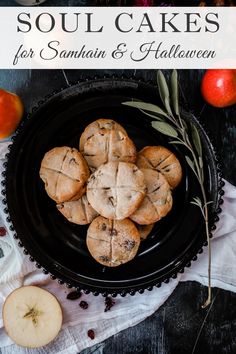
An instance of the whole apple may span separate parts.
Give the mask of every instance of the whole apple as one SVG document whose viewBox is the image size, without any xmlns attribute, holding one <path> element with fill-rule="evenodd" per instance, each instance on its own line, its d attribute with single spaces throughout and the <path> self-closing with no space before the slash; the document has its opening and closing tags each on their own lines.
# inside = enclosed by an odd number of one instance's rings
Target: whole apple
<svg viewBox="0 0 236 354">
<path fill-rule="evenodd" d="M 236 103 L 236 69 L 210 69 L 205 72 L 202 81 L 201 86 L 201 90 L 203 97 L 207 102 L 213 106 L 218 107 L 226 107 L 232 105 Z"/>
<path fill-rule="evenodd" d="M 23 105 L 21 99 L 15 94 L 7 91 L 3 89 L 0 89 L 0 139 L 4 139 L 12 135 L 13 133 L 16 129 L 23 115 Z"/>
</svg>

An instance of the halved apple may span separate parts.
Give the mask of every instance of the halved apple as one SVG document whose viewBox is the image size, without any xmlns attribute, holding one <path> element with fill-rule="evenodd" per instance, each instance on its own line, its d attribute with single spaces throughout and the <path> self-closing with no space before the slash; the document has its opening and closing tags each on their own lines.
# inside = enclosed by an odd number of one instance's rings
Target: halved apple
<svg viewBox="0 0 236 354">
<path fill-rule="evenodd" d="M 62 325 L 62 312 L 61 307 L 56 297 L 47 291 L 35 286 L 24 286 L 13 291 L 7 298 L 3 307 L 3 320 L 6 332 L 15 343 L 21 346 L 31 348 L 37 348 L 46 345 L 54 339 L 58 334 Z"/>
</svg>

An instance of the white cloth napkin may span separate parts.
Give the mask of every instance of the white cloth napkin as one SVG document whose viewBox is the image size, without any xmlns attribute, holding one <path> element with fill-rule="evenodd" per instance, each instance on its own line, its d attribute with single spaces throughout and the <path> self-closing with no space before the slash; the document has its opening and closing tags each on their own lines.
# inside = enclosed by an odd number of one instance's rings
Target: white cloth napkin
<svg viewBox="0 0 236 354">
<path fill-rule="evenodd" d="M 136 294 L 135 296 L 117 297 L 115 304 L 110 311 L 104 312 L 104 298 L 100 296 L 87 295 L 83 294 L 80 299 L 73 301 L 67 300 L 66 296 L 69 290 L 53 281 L 39 271 L 34 266 L 22 252 L 14 241 L 3 211 L 2 196 L 0 196 L 0 222 L 7 230 L 7 236 L 0 238 L 0 246 L 5 257 L 0 258 L 0 348 L 2 354 L 20 353 L 73 354 L 102 341 L 114 334 L 124 329 L 137 324 L 155 312 L 165 301 L 174 290 L 179 281 L 193 280 L 207 286 L 207 267 L 208 259 L 206 247 L 197 261 L 192 264 L 191 268 L 187 268 L 184 274 L 180 275 L 175 279 L 150 292 L 146 291 L 142 294 Z M 21 348 L 12 343 L 5 333 L 1 316 L 1 309 L 6 296 L 14 289 L 23 285 L 36 284 L 47 289 L 57 296 L 62 305 L 64 316 L 63 328 L 58 337 L 51 343 L 42 349 L 32 350 Z M 236 292 L 236 188 L 226 181 L 223 209 L 217 229 L 212 240 L 212 286 Z M 2 165 L 7 147 L 7 143 L 0 144 L 0 174 L 3 169 Z M 85 300 L 89 306 L 86 311 L 79 307 L 80 300 Z M 90 329 L 94 329 L 95 339 L 91 340 L 86 333 Z"/>
</svg>

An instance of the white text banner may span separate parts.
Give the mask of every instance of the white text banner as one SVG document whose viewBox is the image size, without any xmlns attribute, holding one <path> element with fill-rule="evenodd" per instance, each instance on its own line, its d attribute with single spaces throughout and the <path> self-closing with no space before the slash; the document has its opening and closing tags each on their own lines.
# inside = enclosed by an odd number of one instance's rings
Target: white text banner
<svg viewBox="0 0 236 354">
<path fill-rule="evenodd" d="M 139 8 L 133 7 L 41 7 L 2 7 L 0 14 L 0 69 L 55 69 L 59 68 L 70 69 L 148 69 L 167 68 L 186 69 L 209 68 L 236 68 L 236 7 L 163 7 Z"/>
</svg>

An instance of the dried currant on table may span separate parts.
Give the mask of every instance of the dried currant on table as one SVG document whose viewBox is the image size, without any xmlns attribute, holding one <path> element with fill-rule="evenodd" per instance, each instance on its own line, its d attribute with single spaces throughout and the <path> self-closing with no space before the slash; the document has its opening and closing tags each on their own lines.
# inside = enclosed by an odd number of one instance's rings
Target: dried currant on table
<svg viewBox="0 0 236 354">
<path fill-rule="evenodd" d="M 112 306 L 113 307 L 115 303 L 115 302 L 113 298 L 108 296 L 107 296 L 104 301 L 105 303 L 105 308 L 104 312 L 106 312 L 110 310 Z"/>
<path fill-rule="evenodd" d="M 67 294 L 67 299 L 70 300 L 75 300 L 79 299 L 82 295 L 82 293 L 78 291 L 73 291 Z"/>
<path fill-rule="evenodd" d="M 0 237 L 2 237 L 6 235 L 6 229 L 4 227 L 0 227 Z"/>
<path fill-rule="evenodd" d="M 94 330 L 90 329 L 89 329 L 87 333 L 89 338 L 92 340 L 96 337 L 95 336 Z"/>
<path fill-rule="evenodd" d="M 82 309 L 86 310 L 88 307 L 88 303 L 85 301 L 81 301 L 79 305 Z"/>
</svg>

